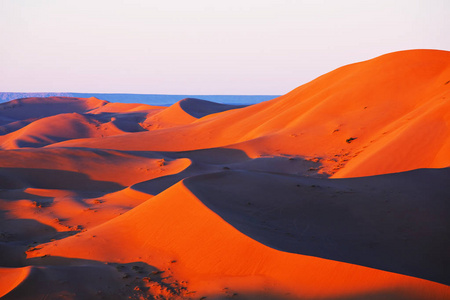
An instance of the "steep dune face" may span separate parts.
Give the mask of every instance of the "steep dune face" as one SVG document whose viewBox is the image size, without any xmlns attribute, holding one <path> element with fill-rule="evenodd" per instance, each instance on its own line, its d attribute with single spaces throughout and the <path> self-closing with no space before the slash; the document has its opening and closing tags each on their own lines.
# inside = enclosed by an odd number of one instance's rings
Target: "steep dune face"
<svg viewBox="0 0 450 300">
<path fill-rule="evenodd" d="M 18 286 L 20 283 L 24 281 L 27 276 L 28 276 L 30 271 L 30 267 L 24 267 L 22 268 L 0 268 L 0 297 L 2 297 Z"/>
<path fill-rule="evenodd" d="M 392 53 L 367 61 L 342 67 L 298 88 L 283 96 L 270 101 L 205 117 L 195 122 L 186 114 L 173 114 L 184 126 L 152 132 L 144 132 L 135 136 L 112 137 L 105 140 L 87 140 L 66 142 L 57 146 L 104 147 L 127 150 L 181 151 L 224 146 L 243 150 L 253 157 L 260 155 L 288 155 L 318 158 L 324 166 L 321 172 L 339 177 L 366 176 L 429 167 L 445 167 L 450 165 L 448 153 L 449 145 L 449 127 L 448 100 L 450 96 L 450 52 L 429 50 L 416 50 Z M 179 108 L 179 106 L 160 112 L 165 114 Z M 143 141 L 137 145 L 131 141 L 136 138 Z M 349 167 L 346 171 L 342 168 L 350 161 Z M 421 158 L 416 159 L 419 153 Z"/>
</svg>

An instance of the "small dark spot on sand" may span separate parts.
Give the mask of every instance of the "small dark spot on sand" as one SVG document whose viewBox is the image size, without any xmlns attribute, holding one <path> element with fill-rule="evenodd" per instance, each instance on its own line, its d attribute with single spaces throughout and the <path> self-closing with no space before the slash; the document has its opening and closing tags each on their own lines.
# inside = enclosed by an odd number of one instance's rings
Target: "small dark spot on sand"
<svg viewBox="0 0 450 300">
<path fill-rule="evenodd" d="M 152 271 L 151 274 L 154 275 L 158 275 L 163 273 L 165 271 Z"/>
</svg>

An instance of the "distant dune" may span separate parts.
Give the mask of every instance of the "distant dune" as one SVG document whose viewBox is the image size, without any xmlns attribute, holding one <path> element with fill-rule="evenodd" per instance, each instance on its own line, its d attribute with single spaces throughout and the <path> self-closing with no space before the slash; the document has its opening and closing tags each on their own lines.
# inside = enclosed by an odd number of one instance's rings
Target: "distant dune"
<svg viewBox="0 0 450 300">
<path fill-rule="evenodd" d="M 412 50 L 392 53 L 334 70 L 278 98 L 252 105 L 232 105 L 191 98 L 183 99 L 169 106 L 156 106 L 140 103 L 113 103 L 96 98 L 46 97 L 24 98 L 0 104 L 0 295 L 5 299 L 394 299 L 449 299 L 450 200 L 450 52 L 434 50 Z"/>
<path fill-rule="evenodd" d="M 58 93 L 52 92 L 30 93 L 4 92 L 0 92 L 0 103 L 17 99 L 37 97 L 43 98 L 46 97 L 64 97 L 87 98 L 94 97 L 112 102 L 127 103 L 127 104 L 138 103 L 152 105 L 169 106 L 185 98 L 195 98 L 212 101 L 223 104 L 242 105 L 249 105 L 273 99 L 280 95 L 181 95 L 159 94 L 130 94 L 108 93 Z"/>
</svg>

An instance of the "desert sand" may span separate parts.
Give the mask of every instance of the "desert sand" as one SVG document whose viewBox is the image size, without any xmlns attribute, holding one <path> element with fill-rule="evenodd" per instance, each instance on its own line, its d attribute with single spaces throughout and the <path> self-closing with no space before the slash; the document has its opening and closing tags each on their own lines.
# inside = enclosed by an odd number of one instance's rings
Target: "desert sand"
<svg viewBox="0 0 450 300">
<path fill-rule="evenodd" d="M 434 50 L 408 50 L 389 54 L 336 69 L 275 99 L 248 106 L 226 105 L 193 98 L 183 99 L 169 107 L 114 103 L 99 99 L 58 97 L 19 99 L 0 104 L 0 295 L 4 299 L 450 299 L 450 52 Z"/>
</svg>

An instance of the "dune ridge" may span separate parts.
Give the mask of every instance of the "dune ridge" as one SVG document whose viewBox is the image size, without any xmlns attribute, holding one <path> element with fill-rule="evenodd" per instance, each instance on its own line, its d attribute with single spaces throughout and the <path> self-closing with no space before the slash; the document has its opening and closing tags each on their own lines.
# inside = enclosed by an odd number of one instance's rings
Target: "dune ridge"
<svg viewBox="0 0 450 300">
<path fill-rule="evenodd" d="M 412 50 L 392 53 L 336 69 L 275 99 L 248 106 L 226 105 L 193 98 L 182 99 L 169 107 L 140 104 L 113 103 L 95 98 L 25 98 L 0 104 L 0 298 L 9 299 L 229 299 L 450 299 L 448 250 L 450 246 L 449 200 L 450 160 L 450 51 Z"/>
</svg>

